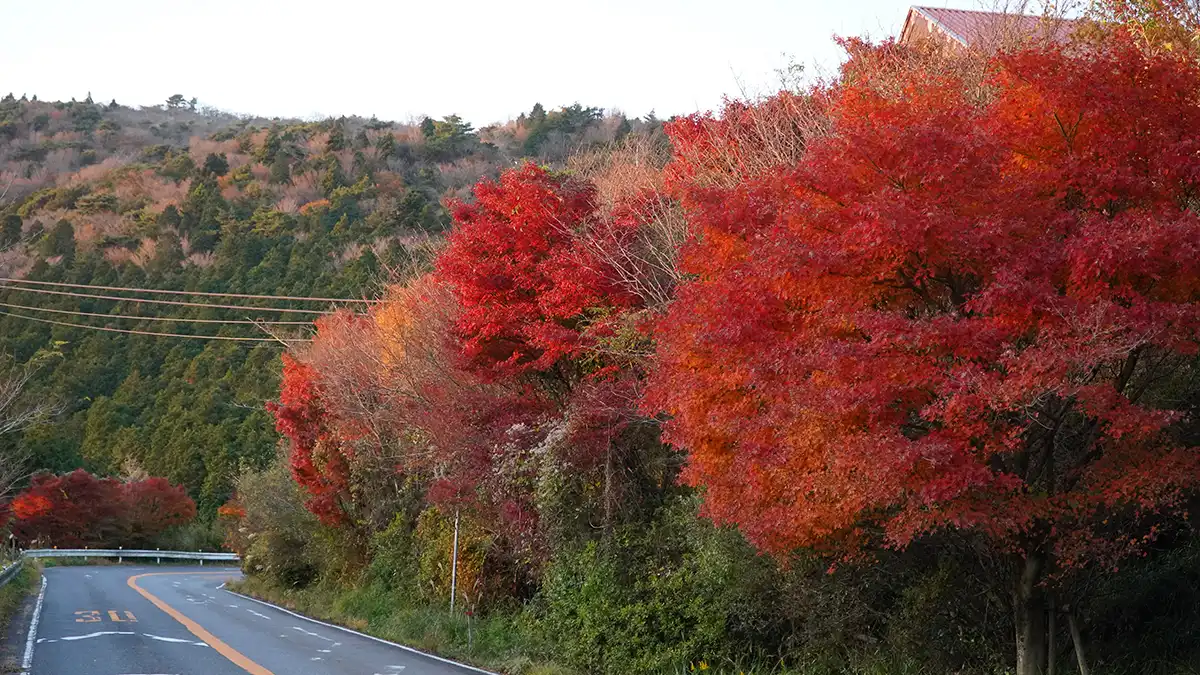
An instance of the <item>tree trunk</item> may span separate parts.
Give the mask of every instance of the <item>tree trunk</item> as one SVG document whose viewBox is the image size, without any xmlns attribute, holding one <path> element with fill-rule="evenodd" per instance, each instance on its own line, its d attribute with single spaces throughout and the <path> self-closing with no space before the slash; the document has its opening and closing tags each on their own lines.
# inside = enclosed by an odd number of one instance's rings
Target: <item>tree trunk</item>
<svg viewBox="0 0 1200 675">
<path fill-rule="evenodd" d="M 1086 657 L 1084 653 L 1081 633 L 1073 610 L 1068 608 L 1067 616 L 1069 629 L 1080 674 L 1083 675 L 1090 675 L 1090 671 L 1087 664 Z"/>
<path fill-rule="evenodd" d="M 1047 601 L 1044 591 L 1040 585 L 1045 571 L 1046 558 L 1042 552 L 1033 552 L 1028 555 L 1024 562 L 1014 595 L 1017 664 L 1016 675 L 1045 675 L 1048 660 Z"/>
<path fill-rule="evenodd" d="M 1057 655 L 1056 651 L 1057 609 L 1055 601 L 1052 597 L 1049 604 L 1047 638 L 1048 642 L 1046 675 L 1056 675 L 1056 659 Z"/>
<path fill-rule="evenodd" d="M 610 434 L 607 442 L 604 469 L 603 518 L 603 535 L 606 541 L 611 533 L 614 517 L 614 466 L 613 447 Z"/>
</svg>

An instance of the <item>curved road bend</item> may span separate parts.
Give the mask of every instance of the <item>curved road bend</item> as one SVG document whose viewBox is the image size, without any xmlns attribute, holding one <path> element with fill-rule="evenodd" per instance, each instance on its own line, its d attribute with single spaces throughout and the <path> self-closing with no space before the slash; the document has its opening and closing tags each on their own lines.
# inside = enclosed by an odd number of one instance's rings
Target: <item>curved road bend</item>
<svg viewBox="0 0 1200 675">
<path fill-rule="evenodd" d="M 47 584 L 29 675 L 287 675 L 462 675 L 483 672 L 459 666 L 300 618 L 220 589 L 222 582 L 241 577 L 237 569 L 147 567 L 65 567 L 45 569 Z"/>
</svg>

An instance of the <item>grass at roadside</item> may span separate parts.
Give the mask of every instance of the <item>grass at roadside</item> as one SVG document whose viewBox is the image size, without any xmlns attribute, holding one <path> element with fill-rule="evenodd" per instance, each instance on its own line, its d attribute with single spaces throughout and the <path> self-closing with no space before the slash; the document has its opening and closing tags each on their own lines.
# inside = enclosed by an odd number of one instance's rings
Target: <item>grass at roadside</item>
<svg viewBox="0 0 1200 675">
<path fill-rule="evenodd" d="M 11 655 L 5 652 L 3 642 L 8 630 L 8 625 L 28 595 L 36 588 L 39 575 L 39 570 L 35 564 L 26 562 L 20 572 L 4 586 L 0 586 L 0 673 L 11 672 L 16 672 L 16 664 L 12 662 Z"/>
<path fill-rule="evenodd" d="M 542 642 L 528 613 L 499 614 L 479 619 L 451 615 L 445 607 L 414 606 L 395 594 L 371 585 L 348 589 L 318 583 L 301 589 L 281 589 L 257 577 L 247 576 L 241 581 L 229 583 L 229 590 L 268 601 L 304 615 L 415 648 L 419 650 L 506 675 L 583 675 L 580 671 L 556 663 L 550 658 L 556 650 Z M 678 665 L 671 670 L 659 671 L 663 675 L 843 675 L 930 675 L 930 671 L 922 665 L 880 653 L 866 656 L 851 669 L 836 660 L 827 663 L 818 658 L 789 667 L 748 656 L 745 662 L 698 662 Z"/>
<path fill-rule="evenodd" d="M 24 563 L 24 569 L 5 585 L 0 587 L 0 635 L 3 635 L 12 616 L 19 607 L 24 599 L 35 586 L 38 576 L 37 567 L 31 563 Z"/>
<path fill-rule="evenodd" d="M 229 585 L 231 590 L 268 601 L 314 618 L 337 624 L 434 654 L 509 675 L 575 675 L 576 672 L 535 656 L 540 653 L 531 629 L 519 615 L 470 618 L 461 615 L 453 616 L 444 608 L 407 606 L 385 591 L 369 586 L 352 590 L 333 589 L 316 586 L 298 590 L 280 590 L 254 577 Z"/>
</svg>

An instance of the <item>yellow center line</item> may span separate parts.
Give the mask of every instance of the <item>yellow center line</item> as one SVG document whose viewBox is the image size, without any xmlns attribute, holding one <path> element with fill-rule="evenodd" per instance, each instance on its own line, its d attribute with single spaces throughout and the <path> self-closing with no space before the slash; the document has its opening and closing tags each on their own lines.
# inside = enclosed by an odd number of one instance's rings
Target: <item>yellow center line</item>
<svg viewBox="0 0 1200 675">
<path fill-rule="evenodd" d="M 231 647 L 198 624 L 154 595 L 140 587 L 136 582 L 144 577 L 177 575 L 218 574 L 228 574 L 223 572 L 164 572 L 160 573 L 148 573 L 132 576 L 128 580 L 128 585 L 156 606 L 187 628 L 191 633 L 251 675 L 275 675 L 271 671 L 258 664 Z"/>
</svg>

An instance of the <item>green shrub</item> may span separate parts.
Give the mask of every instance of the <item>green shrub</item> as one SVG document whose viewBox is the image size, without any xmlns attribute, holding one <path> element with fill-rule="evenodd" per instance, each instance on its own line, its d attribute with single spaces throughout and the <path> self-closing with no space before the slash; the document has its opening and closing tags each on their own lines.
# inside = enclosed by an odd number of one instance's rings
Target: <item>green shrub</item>
<svg viewBox="0 0 1200 675">
<path fill-rule="evenodd" d="M 243 473 L 238 480 L 238 493 L 246 513 L 241 526 L 249 531 L 250 545 L 243 558 L 242 566 L 247 573 L 265 576 L 271 583 L 283 588 L 293 588 L 305 586 L 316 580 L 322 570 L 317 560 L 310 557 L 310 540 L 318 528 L 315 517 L 304 508 L 300 488 L 292 479 L 284 456 L 280 455 L 265 471 Z"/>
<path fill-rule="evenodd" d="M 367 581 L 388 591 L 409 594 L 417 591 L 417 574 L 419 567 L 419 557 L 413 532 L 413 527 L 403 515 L 397 515 L 386 529 L 374 535 L 371 541 L 371 562 L 367 571 Z"/>
<path fill-rule="evenodd" d="M 553 558 L 542 586 L 540 627 L 547 642 L 573 667 L 596 673 L 669 672 L 695 662 L 724 662 L 747 644 L 736 645 L 730 627 L 739 623 L 738 613 L 748 606 L 743 600 L 761 578 L 763 564 L 734 533 L 716 529 L 695 516 L 695 499 L 681 499 L 670 505 L 654 523 L 616 531 L 608 541 L 588 543 L 573 550 L 562 550 Z"/>
<path fill-rule="evenodd" d="M 219 551 L 223 549 L 223 535 L 218 523 L 214 521 L 208 522 L 196 520 L 186 524 L 170 528 L 159 535 L 154 543 L 154 547 L 166 550 L 193 551 Z"/>
</svg>

